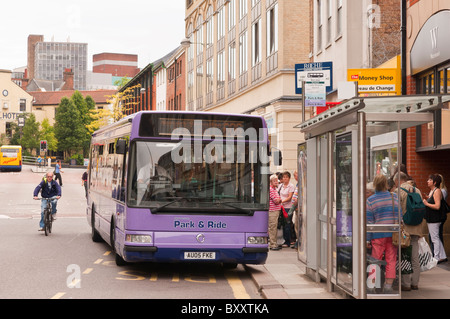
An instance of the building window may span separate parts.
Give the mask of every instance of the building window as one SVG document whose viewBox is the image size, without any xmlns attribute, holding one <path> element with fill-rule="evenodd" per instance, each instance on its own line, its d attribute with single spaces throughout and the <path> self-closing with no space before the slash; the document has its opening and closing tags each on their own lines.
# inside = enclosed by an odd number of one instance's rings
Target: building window
<svg viewBox="0 0 450 319">
<path fill-rule="evenodd" d="M 193 61 L 194 58 L 194 54 L 193 45 L 190 45 L 187 51 L 187 61 L 189 62 Z M 193 32 L 193 28 L 192 24 L 189 24 L 187 33 L 189 38 L 191 36 Z"/>
<path fill-rule="evenodd" d="M 334 0 L 327 0 L 327 44 L 329 44 L 331 43 L 332 31 L 332 23 L 331 25 L 332 17 L 332 1 Z"/>
<path fill-rule="evenodd" d="M 217 38 L 218 40 L 225 36 L 225 18 L 224 7 L 222 6 L 219 11 L 217 17 Z"/>
<path fill-rule="evenodd" d="M 228 64 L 228 81 L 231 81 L 236 79 L 236 72 L 235 74 L 236 66 L 236 55 L 235 42 L 234 42 L 229 45 Z"/>
<path fill-rule="evenodd" d="M 428 151 L 441 145 L 450 145 L 450 103 L 445 103 L 443 108 L 436 111 L 435 121 L 421 125 L 416 130 L 417 137 L 416 148 L 426 148 L 423 150 Z M 445 94 L 450 92 L 450 65 L 448 65 L 438 67 L 423 73 L 416 78 L 416 94 Z"/>
<path fill-rule="evenodd" d="M 193 102 L 194 98 L 194 78 L 194 74 L 193 72 L 189 72 L 187 78 L 187 99 L 188 103 Z"/>
<path fill-rule="evenodd" d="M 20 112 L 26 112 L 26 99 L 20 99 Z"/>
<path fill-rule="evenodd" d="M 240 35 L 239 42 L 240 46 L 239 47 L 239 74 L 241 75 L 247 71 L 247 30 Z"/>
<path fill-rule="evenodd" d="M 237 0 L 230 0 L 228 7 L 229 12 L 228 21 L 228 29 L 229 31 L 234 27 L 236 23 L 235 12 L 235 1 Z"/>
<path fill-rule="evenodd" d="M 246 16 L 247 12 L 247 0 L 239 0 L 239 19 L 241 20 Z"/>
<path fill-rule="evenodd" d="M 252 27 L 252 66 L 254 66 L 260 62 L 261 62 L 261 20 L 258 20 Z"/>
<path fill-rule="evenodd" d="M 206 83 L 207 81 L 206 87 L 207 93 L 208 93 L 212 92 L 213 88 L 214 79 L 213 68 L 213 59 L 209 59 L 206 64 L 207 73 L 206 74 Z"/>
<path fill-rule="evenodd" d="M 212 10 L 213 12 L 212 6 L 209 6 L 207 14 L 206 31 L 206 39 L 207 47 L 212 46 L 214 42 L 214 28 L 213 17 Z"/>
<path fill-rule="evenodd" d="M 204 41 L 203 36 L 203 21 L 202 16 L 199 16 L 197 20 L 197 26 L 196 37 L 196 41 L 194 41 L 198 44 L 196 46 L 197 56 L 201 55 L 203 52 L 203 45 Z"/>
<path fill-rule="evenodd" d="M 317 51 L 320 51 L 322 48 L 322 34 L 323 30 L 322 19 L 322 0 L 317 0 Z"/>
<path fill-rule="evenodd" d="M 343 7 L 342 0 L 337 0 L 337 8 L 336 27 L 336 36 L 338 36 L 342 35 L 343 21 L 343 12 L 342 5 Z"/>
<path fill-rule="evenodd" d="M 225 73 L 225 68 L 224 51 L 221 52 L 217 54 L 217 86 L 219 87 L 223 87 L 225 82 L 225 76 L 224 71 Z"/>
<path fill-rule="evenodd" d="M 5 133 L 7 138 L 11 138 L 12 136 L 13 131 L 12 124 L 11 122 L 6 122 Z"/>
<path fill-rule="evenodd" d="M 196 98 L 198 99 L 202 98 L 203 94 L 203 88 L 202 84 L 203 80 L 203 65 L 199 65 L 197 68 L 196 81 Z"/>
<path fill-rule="evenodd" d="M 275 4 L 274 6 L 267 11 L 267 56 L 269 56 L 273 54 L 278 51 L 278 4 Z"/>
</svg>

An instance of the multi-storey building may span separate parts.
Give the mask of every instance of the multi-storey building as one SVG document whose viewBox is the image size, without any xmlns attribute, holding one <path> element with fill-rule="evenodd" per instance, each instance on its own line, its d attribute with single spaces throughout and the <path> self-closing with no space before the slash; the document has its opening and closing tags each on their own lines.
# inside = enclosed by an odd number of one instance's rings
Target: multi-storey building
<svg viewBox="0 0 450 319">
<path fill-rule="evenodd" d="M 143 110 L 185 110 L 184 97 L 185 80 L 184 71 L 184 48 L 178 47 L 163 57 L 149 64 L 144 68 L 124 86 L 119 91 L 120 93 L 131 89 L 131 93 L 127 95 L 127 99 L 123 102 L 126 109 L 126 114 L 131 114 Z"/>
<path fill-rule="evenodd" d="M 57 42 L 43 42 L 43 36 L 30 35 L 28 43 L 28 68 L 31 81 L 33 78 L 45 80 L 63 80 L 63 73 L 66 68 L 71 68 L 74 73 L 74 88 L 78 90 L 84 90 L 86 86 L 87 58 L 87 43 Z"/>
<path fill-rule="evenodd" d="M 180 46 L 166 62 L 167 71 L 166 92 L 167 102 L 166 106 L 167 110 L 185 110 L 185 100 L 184 100 L 186 88 L 185 81 L 185 74 L 184 70 L 185 62 L 185 50 Z"/>
<path fill-rule="evenodd" d="M 293 126 L 301 120 L 301 97 L 295 94 L 295 73 L 294 68 L 296 63 L 309 62 L 311 49 L 310 27 L 311 9 L 309 1 L 282 0 L 188 0 L 186 4 L 186 38 L 183 42 L 186 46 L 186 93 L 188 110 L 257 114 L 265 117 L 270 133 L 271 145 L 283 150 L 283 167 L 271 167 L 272 171 L 287 170 L 294 171 L 296 167 L 296 145 L 303 135 Z"/>
<path fill-rule="evenodd" d="M 12 72 L 9 70 L 0 70 L 0 144 L 7 143 L 12 135 L 12 123 L 18 124 L 19 119 L 23 114 L 32 112 L 32 103 L 33 97 L 14 82 L 12 80 Z"/>
<path fill-rule="evenodd" d="M 438 1 L 410 0 L 407 5 L 406 46 L 406 79 L 407 94 L 450 94 L 450 44 L 448 40 L 450 36 L 450 1 Z M 450 108 L 449 103 L 445 103 L 444 108 L 435 112 L 434 121 L 430 123 L 407 129 L 406 151 L 406 164 L 409 174 L 413 176 L 422 192 L 427 194 L 429 190 L 426 181 L 430 173 L 439 173 L 443 176 L 448 189 L 450 177 L 450 167 L 447 162 L 450 157 Z M 444 226 L 444 245 L 446 249 L 447 257 L 450 253 L 450 223 L 446 222 Z"/>
<path fill-rule="evenodd" d="M 400 0 L 380 0 L 376 1 L 368 0 L 314 0 L 313 8 L 314 12 L 312 33 L 314 40 L 312 55 L 315 62 L 333 62 L 333 91 L 328 95 L 328 100 L 338 100 L 337 93 L 338 84 L 347 80 L 347 69 L 375 68 L 400 54 L 400 23 L 401 19 L 400 8 Z"/>
<path fill-rule="evenodd" d="M 105 73 L 113 75 L 113 80 L 123 77 L 133 78 L 139 72 L 138 63 L 138 56 L 134 54 L 108 53 L 93 54 L 93 73 Z"/>
</svg>

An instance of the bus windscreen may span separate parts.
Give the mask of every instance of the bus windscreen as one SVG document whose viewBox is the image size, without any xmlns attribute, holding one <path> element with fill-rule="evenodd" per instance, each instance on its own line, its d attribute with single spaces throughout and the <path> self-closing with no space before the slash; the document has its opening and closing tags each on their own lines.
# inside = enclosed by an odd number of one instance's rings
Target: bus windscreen
<svg viewBox="0 0 450 319">
<path fill-rule="evenodd" d="M 237 143 L 221 145 L 216 145 L 214 149 L 207 149 L 211 145 L 203 142 L 198 145 L 175 142 L 137 141 L 132 144 L 130 156 L 130 174 L 128 194 L 128 202 L 131 207 L 149 207 L 153 213 L 165 211 L 185 211 L 203 213 L 226 212 L 240 214 L 251 214 L 256 210 L 263 210 L 267 208 L 268 175 L 260 173 L 266 170 L 266 166 L 257 157 L 257 144 L 245 143 L 241 145 Z M 196 157 L 195 153 L 204 154 Z M 212 155 L 209 157 L 204 155 L 207 153 Z"/>
</svg>

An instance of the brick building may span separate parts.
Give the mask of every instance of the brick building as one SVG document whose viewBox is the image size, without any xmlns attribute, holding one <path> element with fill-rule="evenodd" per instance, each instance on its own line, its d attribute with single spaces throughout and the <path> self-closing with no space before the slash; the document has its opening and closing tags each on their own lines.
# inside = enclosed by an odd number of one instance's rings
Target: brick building
<svg viewBox="0 0 450 319">
<path fill-rule="evenodd" d="M 448 40 L 450 36 L 450 1 L 439 1 L 409 0 L 407 11 L 407 28 L 406 32 L 407 40 L 407 94 L 450 94 L 450 44 Z M 407 148 L 406 163 L 408 172 L 416 181 L 419 188 L 427 195 L 429 189 L 426 182 L 429 174 L 436 173 L 443 175 L 446 185 L 450 187 L 450 166 L 448 162 L 450 155 L 450 108 L 448 104 L 441 110 L 436 110 L 434 122 L 412 128 L 407 130 Z M 446 221 L 444 232 L 444 239 L 447 255 L 450 253 L 450 222 Z"/>
<path fill-rule="evenodd" d="M 144 110 L 175 110 L 175 103 L 178 110 L 185 110 L 184 104 L 185 98 L 184 94 L 185 90 L 184 61 L 184 48 L 178 47 L 163 57 L 149 64 L 143 69 L 123 87 L 118 92 L 123 92 L 131 89 L 131 93 L 128 99 L 123 103 L 128 104 L 128 110 L 124 113 L 129 114 Z M 176 99 L 173 98 L 176 94 Z"/>
<path fill-rule="evenodd" d="M 172 56 L 167 62 L 166 66 L 167 68 L 167 85 L 166 92 L 167 110 L 185 110 L 185 101 L 184 97 L 186 96 L 185 75 L 184 69 L 185 63 L 185 51 L 181 46 Z"/>
<path fill-rule="evenodd" d="M 113 75 L 115 77 L 127 77 L 132 78 L 139 73 L 138 62 L 138 56 L 134 54 L 108 53 L 93 54 L 93 73 L 105 73 Z"/>
</svg>

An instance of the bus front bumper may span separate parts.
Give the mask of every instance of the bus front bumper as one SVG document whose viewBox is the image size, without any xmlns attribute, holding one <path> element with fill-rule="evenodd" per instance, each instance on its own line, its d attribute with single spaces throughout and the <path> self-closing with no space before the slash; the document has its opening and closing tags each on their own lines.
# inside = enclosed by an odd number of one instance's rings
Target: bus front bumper
<svg viewBox="0 0 450 319">
<path fill-rule="evenodd" d="M 252 264 L 264 264 L 267 258 L 268 252 L 268 247 L 254 247 L 232 248 L 190 249 L 192 248 L 172 248 L 149 246 L 135 246 L 125 245 L 124 247 L 122 256 L 125 261 L 132 262 L 212 262 Z"/>
</svg>

